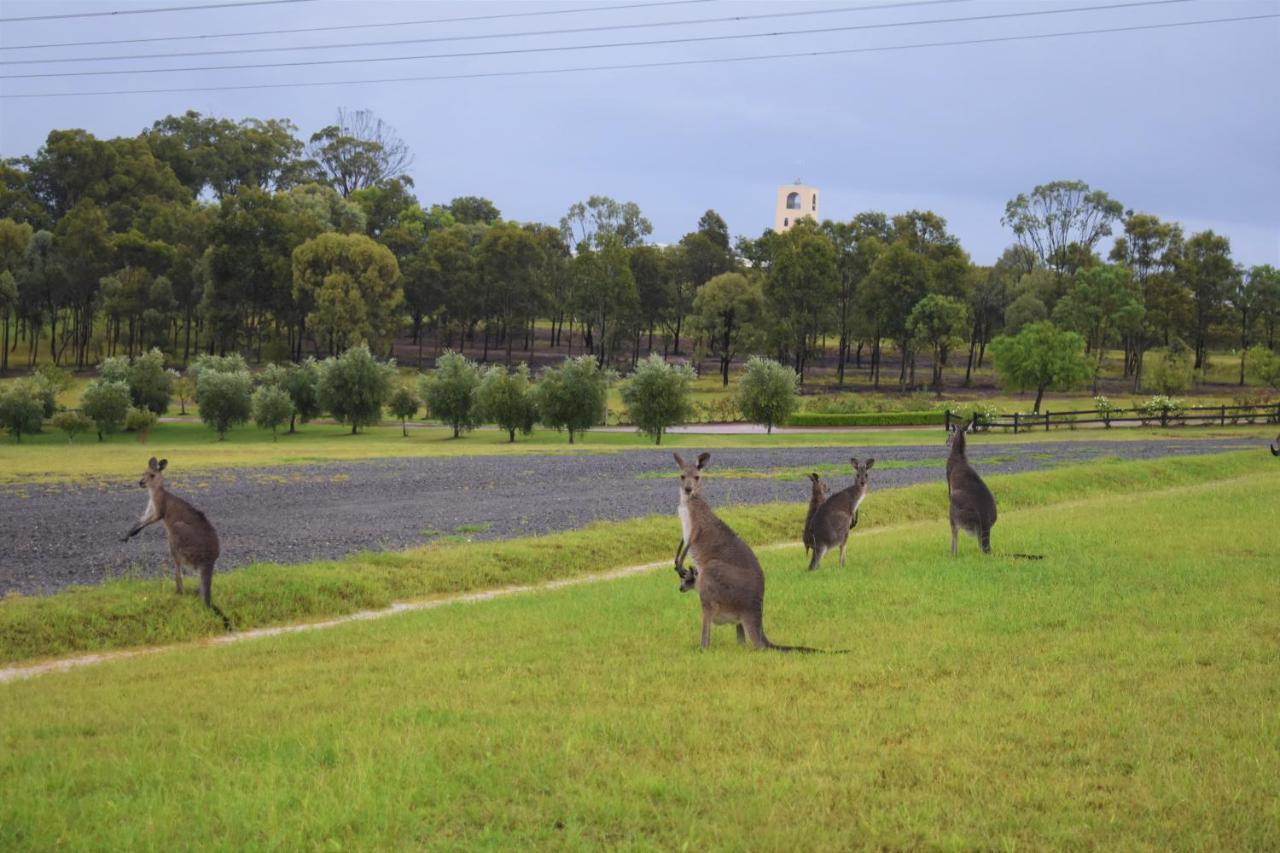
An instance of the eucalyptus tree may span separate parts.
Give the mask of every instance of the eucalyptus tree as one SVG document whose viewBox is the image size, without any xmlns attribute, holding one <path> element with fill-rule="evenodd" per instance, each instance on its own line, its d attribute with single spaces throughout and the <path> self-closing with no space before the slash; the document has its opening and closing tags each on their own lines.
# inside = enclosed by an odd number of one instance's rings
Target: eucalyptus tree
<svg viewBox="0 0 1280 853">
<path fill-rule="evenodd" d="M 1229 240 L 1209 230 L 1192 235 L 1184 244 L 1181 256 L 1176 263 L 1176 276 L 1191 295 L 1194 368 L 1201 369 L 1205 366 L 1210 326 L 1221 318 L 1227 296 L 1236 285 L 1241 273 L 1231 260 Z"/>
<path fill-rule="evenodd" d="M 719 359 L 723 387 L 728 387 L 730 363 L 739 353 L 752 351 L 764 341 L 765 300 L 759 276 L 733 272 L 716 276 L 700 289 L 694 300 L 692 318 L 709 352 Z"/>
<path fill-rule="evenodd" d="M 807 362 L 816 350 L 819 336 L 833 327 L 840 282 L 835 249 L 830 240 L 811 219 L 801 219 L 774 242 L 771 265 L 764 286 L 764 294 L 780 330 L 780 340 L 791 354 L 795 370 L 803 383 Z"/>
<path fill-rule="evenodd" d="M 369 109 L 351 110 L 340 107 L 336 123 L 323 128 L 310 136 L 306 151 L 322 179 L 345 197 L 356 191 L 393 179 L 408 181 L 408 174 L 415 158 L 409 147 L 389 124 L 378 118 Z"/>
<path fill-rule="evenodd" d="M 1101 190 L 1093 190 L 1083 181 L 1060 180 L 1037 186 L 1029 193 L 1020 194 L 1007 203 L 1001 222 L 1012 230 L 1019 243 L 1035 253 L 1041 262 L 1060 276 L 1072 275 L 1080 264 L 1081 252 L 1090 253 L 1100 240 L 1112 233 L 1112 224 L 1124 215 L 1123 205 Z"/>
<path fill-rule="evenodd" d="M 1111 262 L 1124 264 L 1131 271 L 1139 299 L 1144 306 L 1143 321 L 1126 339 L 1125 375 L 1133 374 L 1135 391 L 1140 387 L 1144 356 L 1147 349 L 1160 339 L 1162 330 L 1166 344 L 1174 324 L 1169 315 L 1169 308 L 1176 308 L 1177 285 L 1172 279 L 1174 269 L 1183 241 L 1182 228 L 1176 223 L 1168 223 L 1151 214 L 1131 212 L 1125 216 L 1123 234 L 1117 238 L 1109 256 Z"/>
<path fill-rule="evenodd" d="M 1086 351 L 1096 353 L 1096 365 L 1094 369 L 1093 393 L 1097 393 L 1100 374 L 1107 345 L 1115 333 L 1130 333 L 1141 326 L 1144 309 L 1136 294 L 1129 269 L 1118 264 L 1078 270 L 1070 288 L 1054 309 L 1053 317 L 1058 326 L 1084 333 L 1087 344 Z"/>
</svg>

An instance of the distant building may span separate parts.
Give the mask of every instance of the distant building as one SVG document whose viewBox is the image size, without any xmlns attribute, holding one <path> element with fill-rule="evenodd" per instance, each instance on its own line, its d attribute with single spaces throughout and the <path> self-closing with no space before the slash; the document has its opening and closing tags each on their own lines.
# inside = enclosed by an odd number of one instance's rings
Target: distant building
<svg viewBox="0 0 1280 853">
<path fill-rule="evenodd" d="M 786 232 L 799 218 L 808 217 L 819 220 L 818 190 L 814 187 L 804 185 L 798 181 L 793 184 L 779 186 L 777 195 L 774 230 L 779 233 Z"/>
</svg>

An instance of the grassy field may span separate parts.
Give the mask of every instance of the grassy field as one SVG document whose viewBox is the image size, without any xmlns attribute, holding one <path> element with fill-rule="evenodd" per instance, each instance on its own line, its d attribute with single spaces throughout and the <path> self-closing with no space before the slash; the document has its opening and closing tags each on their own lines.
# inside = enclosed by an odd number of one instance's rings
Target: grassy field
<svg viewBox="0 0 1280 853">
<path fill-rule="evenodd" d="M 20 446 L 10 440 L 0 440 L 0 483 L 31 483 L 132 477 L 139 474 L 149 456 L 168 457 L 179 472 L 235 467 L 263 467 L 393 457 L 607 452 L 655 447 L 651 440 L 632 432 L 587 432 L 569 446 L 566 433 L 540 429 L 508 445 L 505 431 L 479 430 L 455 440 L 447 428 L 416 428 L 403 438 L 399 425 L 372 427 L 353 437 L 348 428 L 331 424 L 309 424 L 273 442 L 269 432 L 248 428 L 231 430 L 223 442 L 201 423 L 161 423 L 144 436 L 126 433 L 110 435 L 101 443 L 92 434 L 68 443 L 64 435 L 51 431 L 26 437 Z M 795 433 L 731 435 L 664 435 L 662 447 L 711 449 L 735 447 L 882 446 L 943 443 L 942 428 L 934 428 L 869 430 L 857 433 L 810 431 Z M 1221 437 L 1273 439 L 1275 426 L 1256 425 L 1225 428 L 1193 427 L 1033 432 L 1017 436 L 990 434 L 981 440 L 1004 443 L 1085 440 L 1126 440 L 1173 438 L 1184 441 Z"/>
<path fill-rule="evenodd" d="M 388 606 L 393 602 L 585 575 L 628 564 L 670 558 L 680 530 L 673 514 L 626 522 L 600 522 L 578 531 L 496 542 L 460 543 L 452 537 L 407 551 L 357 554 L 338 560 L 289 565 L 259 564 L 216 576 L 215 600 L 239 630 L 323 618 Z M 224 624 L 192 594 L 178 598 L 169 579 L 119 581 L 93 587 L 74 588 L 46 596 L 0 598 L 0 662 L 198 639 L 224 634 Z M 1003 510 L 1051 505 L 1082 496 L 1136 494 L 1148 489 L 1227 479 L 1257 470 L 1261 462 L 1271 462 L 1260 451 L 1132 462 L 1105 461 L 1047 471 L 988 477 Z M 861 509 L 859 531 L 910 520 L 946 519 L 945 488 L 939 483 L 875 492 Z M 795 503 L 726 508 L 723 516 L 752 544 L 796 541 L 807 504 L 807 489 L 798 489 Z M 724 493 L 712 487 L 712 501 Z"/>
<path fill-rule="evenodd" d="M 1253 456 L 1214 479 L 1197 459 L 1163 463 L 1135 485 L 1133 463 L 1094 467 L 1086 480 L 1051 471 L 1048 485 L 1003 502 L 995 548 L 1048 555 L 1040 562 L 981 557 L 969 540 L 959 559 L 948 558 L 945 522 L 904 517 L 854 534 L 848 568 L 805 573 L 799 548 L 761 553 L 770 584 L 765 620 L 773 640 L 849 650 L 845 655 L 752 654 L 735 645 L 731 628 L 717 628 L 709 653 L 697 650 L 698 608 L 667 570 L 612 582 L 217 648 L 199 646 L 0 687 L 0 848 L 384 849 L 388 848 L 749 849 L 946 848 L 1276 849 L 1280 842 L 1280 603 L 1274 522 L 1280 479 L 1271 459 Z M 1017 492 L 1010 477 L 996 494 Z"/>
</svg>

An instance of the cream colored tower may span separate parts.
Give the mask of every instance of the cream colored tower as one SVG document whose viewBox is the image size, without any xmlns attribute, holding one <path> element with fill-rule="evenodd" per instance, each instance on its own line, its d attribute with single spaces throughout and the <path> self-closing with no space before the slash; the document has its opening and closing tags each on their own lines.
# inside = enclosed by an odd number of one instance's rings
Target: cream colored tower
<svg viewBox="0 0 1280 853">
<path fill-rule="evenodd" d="M 779 186 L 775 211 L 775 221 L 774 230 L 779 233 L 786 231 L 800 218 L 809 217 L 819 220 L 818 192 L 817 188 L 801 184 L 798 180 L 795 184 Z"/>
</svg>

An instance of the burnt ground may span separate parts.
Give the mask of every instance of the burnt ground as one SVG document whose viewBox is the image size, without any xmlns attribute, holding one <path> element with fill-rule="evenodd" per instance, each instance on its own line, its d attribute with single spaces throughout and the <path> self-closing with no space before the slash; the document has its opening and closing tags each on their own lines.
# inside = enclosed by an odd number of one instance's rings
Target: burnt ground
<svg viewBox="0 0 1280 853">
<path fill-rule="evenodd" d="M 397 550 L 454 535 L 474 539 L 500 539 L 576 528 L 596 520 L 620 520 L 675 511 L 674 468 L 669 449 L 574 456 L 515 456 L 389 459 L 260 469 L 225 469 L 184 474 L 178 467 L 168 479 L 170 489 L 205 511 L 219 531 L 222 545 L 219 572 L 263 561 L 294 563 L 371 550 Z M 45 594 L 74 584 L 94 584 L 115 578 L 168 576 L 167 547 L 161 525 L 154 525 L 126 544 L 118 540 L 145 508 L 148 496 L 132 479 L 91 485 L 45 484 L 0 486 L 0 593 Z M 1076 463 L 1110 455 L 1129 459 L 1221 452 L 1257 446 L 1240 438 L 1193 441 L 1056 442 L 992 447 L 971 444 L 969 458 L 985 473 L 1008 473 Z M 825 464 L 846 466 L 850 451 L 843 448 L 747 448 L 715 450 L 706 492 L 714 505 L 808 500 L 808 481 L 716 476 L 716 469 L 764 469 Z M 940 445 L 856 448 L 856 454 L 915 467 L 882 466 L 872 471 L 872 502 L 875 490 L 942 480 L 945 448 Z M 835 476 L 832 486 L 843 487 L 845 478 Z"/>
</svg>

